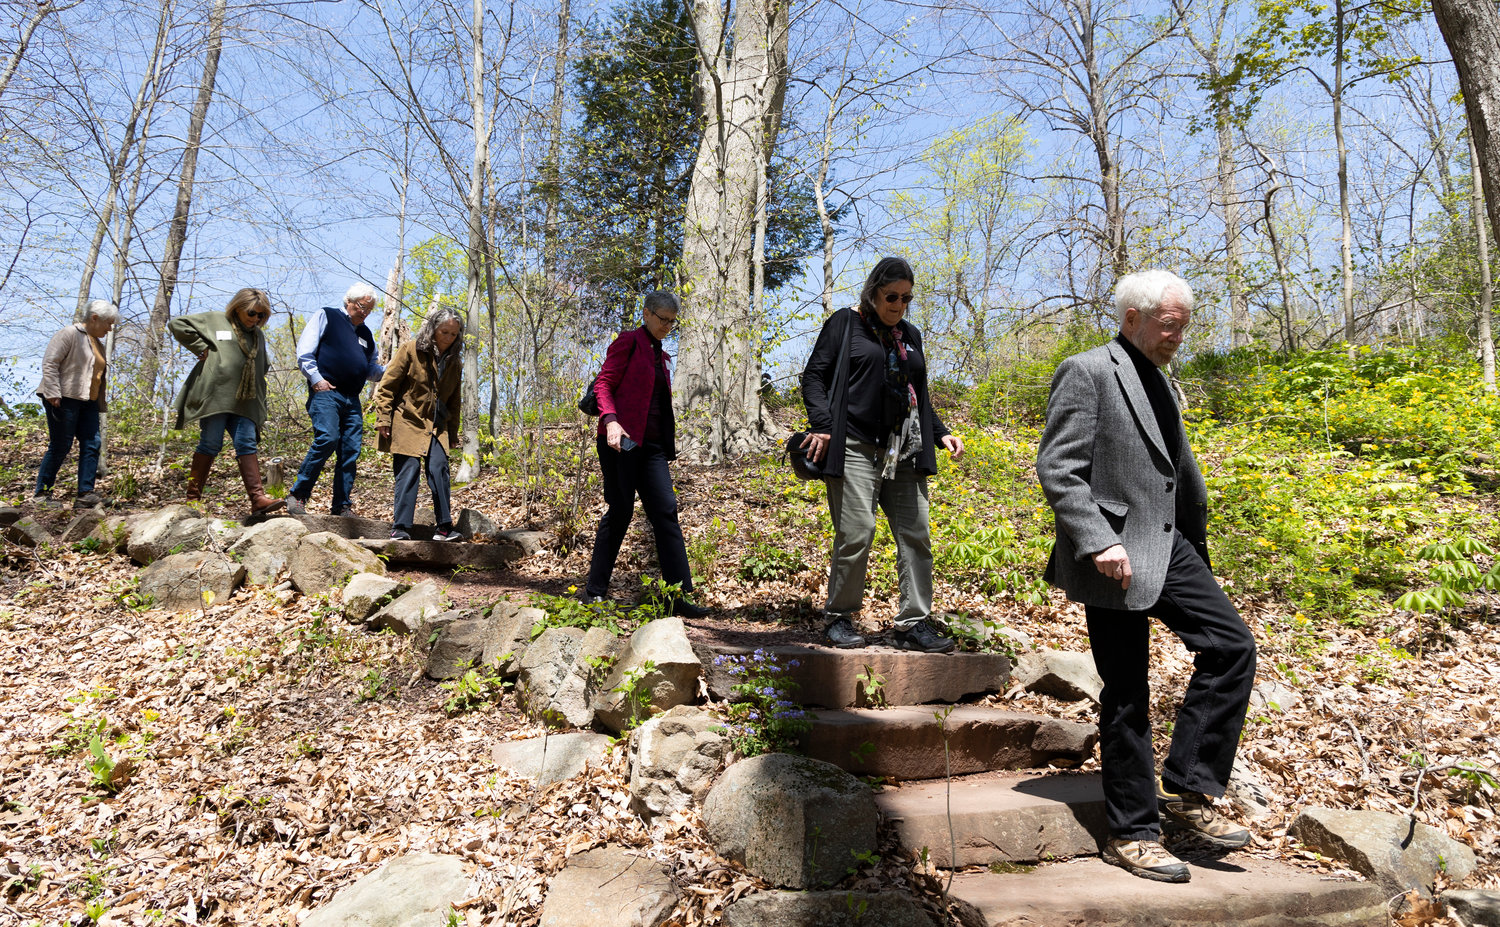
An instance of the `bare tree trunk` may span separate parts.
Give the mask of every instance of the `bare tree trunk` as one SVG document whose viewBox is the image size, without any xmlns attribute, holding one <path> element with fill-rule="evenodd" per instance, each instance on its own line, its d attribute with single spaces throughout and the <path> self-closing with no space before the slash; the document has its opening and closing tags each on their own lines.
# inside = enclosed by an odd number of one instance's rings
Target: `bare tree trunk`
<svg viewBox="0 0 1500 927">
<path fill-rule="evenodd" d="M 1354 284 L 1352 264 L 1352 222 L 1348 178 L 1348 157 L 1343 127 L 1343 113 L 1344 25 L 1346 12 L 1343 0 L 1335 0 L 1335 31 L 1334 78 L 1332 92 L 1333 126 L 1336 145 L 1341 229 L 1341 263 L 1342 277 L 1341 302 L 1344 319 L 1344 336 L 1352 356 L 1356 338 L 1356 325 L 1354 307 Z"/>
<path fill-rule="evenodd" d="M 1285 258 L 1274 221 L 1273 204 L 1274 197 L 1285 185 L 1278 179 L 1279 169 L 1277 163 L 1265 150 L 1247 138 L 1247 142 L 1264 164 L 1267 174 L 1268 184 L 1263 199 L 1263 220 L 1266 226 L 1282 298 L 1281 322 L 1283 331 L 1283 351 L 1293 351 L 1297 350 L 1297 336 L 1295 324 L 1295 315 L 1292 303 Z"/>
<path fill-rule="evenodd" d="M 108 189 L 84 263 L 77 299 L 77 312 L 81 314 L 87 304 L 104 239 L 111 224 L 121 182 L 129 159 L 131 149 L 137 145 L 137 133 L 143 120 L 148 126 L 158 97 L 154 90 L 159 82 L 161 64 L 168 35 L 172 0 L 163 0 L 154 49 L 145 71 L 124 128 L 124 136 L 117 155 L 109 171 Z M 140 135 L 144 137 L 146 130 L 141 128 Z"/>
<path fill-rule="evenodd" d="M 560 164 L 562 145 L 563 116 L 566 103 L 566 83 L 570 21 L 570 0 L 560 0 L 558 17 L 557 48 L 554 60 L 554 81 L 552 101 L 549 116 L 549 145 L 547 158 L 544 165 L 545 214 L 543 268 L 548 302 L 554 299 L 557 292 L 556 277 L 559 238 Z"/>
<path fill-rule="evenodd" d="M 1496 389 L 1496 369 L 1495 352 L 1492 329 L 1493 284 L 1485 217 L 1485 206 L 1486 194 L 1476 149 L 1470 132 L 1469 144 L 1472 176 L 1471 217 L 1476 234 L 1481 287 L 1477 328 L 1484 383 L 1487 389 L 1493 393 Z"/>
<path fill-rule="evenodd" d="M 60 8 L 51 0 L 41 0 L 31 17 L 23 27 L 20 37 L 13 53 L 0 77 L 0 98 L 3 98 L 4 93 L 17 70 L 28 47 L 37 29 L 45 18 L 62 9 L 68 9 L 79 4 L 75 3 Z"/>
<path fill-rule="evenodd" d="M 483 39 L 485 0 L 474 0 L 472 30 L 473 57 L 471 81 L 471 109 L 474 128 L 475 150 L 471 169 L 468 196 L 468 234 L 466 288 L 466 327 L 462 397 L 462 454 L 455 480 L 461 483 L 470 481 L 477 475 L 479 460 L 479 382 L 478 347 L 482 342 L 477 331 L 483 319 L 483 272 L 485 247 L 483 219 L 484 179 L 488 161 L 488 122 L 484 102 L 484 52 Z"/>
<path fill-rule="evenodd" d="M 172 294 L 176 286 L 181 254 L 186 238 L 197 160 L 207 113 L 213 94 L 221 51 L 226 12 L 226 0 L 215 0 L 209 19 L 209 30 L 204 71 L 197 98 L 191 115 L 175 209 L 168 231 L 165 253 L 160 268 L 160 281 L 151 313 L 147 332 L 144 383 L 147 396 L 154 395 L 165 328 L 170 315 Z"/>
<path fill-rule="evenodd" d="M 412 335 L 405 317 L 404 278 L 405 236 L 407 218 L 407 201 L 410 178 L 410 148 L 408 131 L 404 153 L 398 203 L 398 250 L 385 287 L 385 297 L 381 328 L 378 337 L 378 356 L 382 366 L 388 364 L 399 345 L 410 339 Z"/>
<path fill-rule="evenodd" d="M 775 142 L 786 87 L 789 11 L 785 0 L 741 0 L 732 12 L 734 28 L 732 50 L 725 40 L 729 5 L 713 0 L 694 0 L 693 19 L 700 59 L 698 77 L 704 131 L 693 173 L 686 211 L 683 260 L 687 278 L 687 323 L 681 337 L 681 354 L 674 394 L 682 451 L 715 462 L 769 446 L 759 394 L 761 317 L 752 304 L 755 221 L 761 163 Z"/>
<path fill-rule="evenodd" d="M 1449 48 L 1458 73 L 1469 124 L 1477 175 L 1482 178 L 1482 189 L 1489 191 L 1500 190 L 1500 92 L 1500 9 L 1486 0 L 1433 0 L 1432 5 L 1440 29 Z M 1500 237 L 1500 197 L 1492 194 L 1482 196 L 1492 235 Z"/>
</svg>

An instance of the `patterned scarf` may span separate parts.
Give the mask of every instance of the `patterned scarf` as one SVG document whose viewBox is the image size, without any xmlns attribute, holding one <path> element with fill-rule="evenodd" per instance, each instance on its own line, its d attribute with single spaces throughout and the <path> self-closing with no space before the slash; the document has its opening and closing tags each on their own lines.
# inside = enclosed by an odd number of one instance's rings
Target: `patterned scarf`
<svg viewBox="0 0 1500 927">
<path fill-rule="evenodd" d="M 254 329 L 242 326 L 235 313 L 226 313 L 237 343 L 245 356 L 245 361 L 236 393 L 236 401 L 255 399 L 258 395 L 256 369 L 256 360 L 261 342 Z"/>
<path fill-rule="evenodd" d="M 921 430 L 915 390 L 910 381 L 909 359 L 902 330 L 898 327 L 885 326 L 874 311 L 861 308 L 861 317 L 874 335 L 878 338 L 886 353 L 885 364 L 883 425 L 888 430 L 881 474 L 881 479 L 893 479 L 898 462 L 914 457 L 921 448 Z"/>
</svg>

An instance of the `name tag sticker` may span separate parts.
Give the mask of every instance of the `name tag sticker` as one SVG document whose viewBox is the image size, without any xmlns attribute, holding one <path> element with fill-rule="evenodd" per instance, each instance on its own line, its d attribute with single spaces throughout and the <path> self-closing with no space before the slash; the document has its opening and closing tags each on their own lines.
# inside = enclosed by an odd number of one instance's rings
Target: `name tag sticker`
<svg viewBox="0 0 1500 927">
<path fill-rule="evenodd" d="M 359 338 L 359 344 L 361 345 L 362 349 L 369 350 L 371 346 L 364 338 Z"/>
<path fill-rule="evenodd" d="M 233 336 L 232 332 L 220 330 L 215 332 L 216 341 L 229 341 L 233 340 Z"/>
</svg>

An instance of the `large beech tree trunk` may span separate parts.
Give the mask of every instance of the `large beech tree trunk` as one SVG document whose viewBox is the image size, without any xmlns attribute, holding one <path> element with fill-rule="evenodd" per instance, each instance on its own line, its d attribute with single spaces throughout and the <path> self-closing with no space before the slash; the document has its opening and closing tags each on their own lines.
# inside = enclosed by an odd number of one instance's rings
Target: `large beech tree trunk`
<svg viewBox="0 0 1500 927">
<path fill-rule="evenodd" d="M 462 453 L 455 479 L 459 483 L 471 481 L 479 471 L 479 346 L 483 343 L 478 329 L 485 316 L 484 263 L 486 248 L 484 237 L 484 179 L 488 164 L 489 127 L 484 104 L 484 85 L 485 73 L 483 39 L 485 0 L 474 0 L 472 33 L 473 49 L 471 104 L 475 144 L 467 201 L 468 221 L 465 342 L 463 354 L 462 415 Z"/>
<path fill-rule="evenodd" d="M 733 42 L 725 31 L 731 3 L 718 0 L 694 0 L 693 20 L 699 54 L 697 89 L 704 125 L 686 209 L 683 261 L 685 270 L 684 321 L 674 396 L 681 451 L 714 462 L 766 448 L 775 427 L 760 402 L 762 307 L 757 304 L 754 283 L 757 209 L 763 202 L 767 165 L 779 128 L 787 77 L 789 13 L 787 0 L 741 0 L 733 5 Z"/>
</svg>

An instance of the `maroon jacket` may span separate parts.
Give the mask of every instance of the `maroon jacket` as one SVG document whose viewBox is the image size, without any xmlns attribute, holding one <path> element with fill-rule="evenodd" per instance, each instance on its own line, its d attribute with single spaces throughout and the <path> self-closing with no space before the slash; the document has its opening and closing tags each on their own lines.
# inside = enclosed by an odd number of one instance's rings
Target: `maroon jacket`
<svg viewBox="0 0 1500 927">
<path fill-rule="evenodd" d="M 601 371 L 594 388 L 600 411 L 600 421 L 596 432 L 601 438 L 605 435 L 607 417 L 612 414 L 632 440 L 639 444 L 643 441 L 655 383 L 654 340 L 643 327 L 623 332 L 609 345 Z M 675 424 L 670 411 L 670 395 L 667 402 L 668 420 L 658 425 L 667 459 L 675 459 Z M 670 357 L 662 350 L 664 362 Z"/>
</svg>

